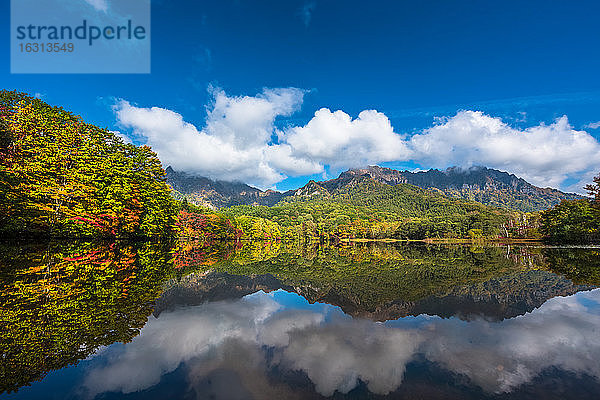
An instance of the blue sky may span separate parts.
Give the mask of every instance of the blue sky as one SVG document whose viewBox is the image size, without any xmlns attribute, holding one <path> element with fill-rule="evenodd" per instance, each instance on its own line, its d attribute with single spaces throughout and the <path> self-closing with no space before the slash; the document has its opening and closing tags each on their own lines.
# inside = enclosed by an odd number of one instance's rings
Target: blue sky
<svg viewBox="0 0 600 400">
<path fill-rule="evenodd" d="M 0 65 L 0 87 L 28 92 L 83 116 L 88 121 L 126 134 L 136 143 L 147 142 L 157 150 L 164 163 L 217 178 L 242 180 L 261 187 L 292 188 L 312 178 L 333 177 L 342 169 L 371 163 L 409 169 L 484 164 L 515 173 L 539 185 L 581 191 L 580 185 L 600 170 L 600 130 L 594 123 L 600 121 L 600 26 L 597 22 L 600 6 L 596 1 L 420 1 L 198 1 L 161 0 L 152 3 L 152 72 L 146 75 L 112 74 L 10 74 L 8 57 Z M 2 26 L 9 26 L 9 1 L 3 1 Z M 9 41 L 6 34 L 0 51 L 9 55 Z M 176 153 L 174 147 L 187 147 L 187 153 Z M 155 130 L 152 124 L 163 124 L 163 130 Z M 371 114 L 358 115 L 365 110 L 377 110 Z M 214 108 L 220 97 L 223 109 Z M 327 109 L 315 118 L 315 111 Z M 232 123 L 220 124 L 219 118 Z"/>
</svg>

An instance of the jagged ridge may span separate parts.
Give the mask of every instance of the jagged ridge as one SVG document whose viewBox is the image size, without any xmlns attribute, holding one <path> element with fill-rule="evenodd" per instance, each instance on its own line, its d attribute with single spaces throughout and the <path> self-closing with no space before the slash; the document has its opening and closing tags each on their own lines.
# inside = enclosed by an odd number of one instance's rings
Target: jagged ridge
<svg viewBox="0 0 600 400">
<path fill-rule="evenodd" d="M 310 181 L 301 188 L 284 192 L 269 190 L 264 191 L 239 182 L 216 181 L 211 179 L 174 171 L 171 167 L 167 168 L 167 181 L 174 189 L 176 197 L 185 198 L 194 203 L 217 209 L 237 205 L 259 205 L 272 206 L 282 200 L 290 197 L 294 200 L 301 200 L 319 198 L 330 198 L 347 188 L 369 179 L 388 185 L 408 184 L 433 191 L 445 196 L 480 202 L 488 206 L 500 207 L 527 212 L 545 210 L 565 200 L 580 199 L 580 195 L 562 192 L 551 188 L 539 188 L 512 174 L 484 167 L 476 167 L 465 169 L 454 167 L 442 171 L 435 169 L 416 172 L 402 171 L 376 166 L 370 166 L 366 168 L 352 169 L 341 173 L 338 178 L 320 182 Z"/>
</svg>

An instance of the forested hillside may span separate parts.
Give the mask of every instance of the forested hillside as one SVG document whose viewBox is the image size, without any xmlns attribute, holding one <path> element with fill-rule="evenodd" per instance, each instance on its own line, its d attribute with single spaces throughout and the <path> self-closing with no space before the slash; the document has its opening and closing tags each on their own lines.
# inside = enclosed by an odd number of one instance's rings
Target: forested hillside
<svg viewBox="0 0 600 400">
<path fill-rule="evenodd" d="M 277 234 L 284 237 L 320 237 L 328 239 L 358 238 L 379 239 L 384 238 L 407 239 L 421 239 L 433 237 L 495 237 L 500 236 L 521 237 L 534 234 L 534 216 L 485 206 L 479 203 L 447 198 L 443 195 L 405 184 L 392 186 L 380 183 L 368 177 L 359 177 L 330 193 L 312 181 L 300 195 L 288 197 L 273 207 L 257 206 L 235 206 L 221 211 L 233 219 L 253 217 L 276 223 Z M 259 224 L 255 227 L 259 233 L 263 226 Z"/>
<path fill-rule="evenodd" d="M 167 236 L 202 239 L 207 245 L 224 240 L 267 240 L 335 242 L 351 239 L 499 238 L 540 238 L 540 213 L 527 213 L 509 208 L 534 209 L 565 198 L 580 197 L 549 189 L 539 189 L 512 175 L 484 168 L 463 172 L 455 170 L 409 173 L 378 167 L 347 171 L 335 179 L 321 182 L 311 181 L 302 188 L 284 193 L 260 190 L 241 183 L 228 183 L 162 169 L 160 161 L 149 147 L 126 144 L 116 134 L 84 122 L 80 117 L 19 92 L 1 91 L 0 96 L 0 222 L 0 232 L 5 236 L 144 238 Z M 578 199 L 567 201 L 542 214 L 543 234 L 555 241 L 598 241 L 598 198 L 597 183 L 589 187 L 594 200 Z M 447 197 L 449 188 L 459 187 L 499 196 L 497 201 L 475 196 L 478 200 L 507 207 L 493 207 L 471 200 Z M 426 189 L 406 183 L 409 179 L 422 186 L 440 186 Z"/>
<path fill-rule="evenodd" d="M 0 232 L 6 236 L 40 235 L 58 237 L 151 237 L 169 235 L 174 232 L 176 217 L 176 204 L 165 181 L 165 173 L 157 156 L 146 146 L 139 147 L 125 143 L 113 133 L 84 122 L 81 118 L 58 107 L 51 106 L 38 99 L 13 91 L 0 91 L 0 210 Z"/>
</svg>

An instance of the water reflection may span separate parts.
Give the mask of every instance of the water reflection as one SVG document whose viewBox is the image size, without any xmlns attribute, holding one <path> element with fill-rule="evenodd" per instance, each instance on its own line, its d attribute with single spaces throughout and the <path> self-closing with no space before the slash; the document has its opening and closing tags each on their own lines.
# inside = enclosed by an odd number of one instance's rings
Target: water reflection
<svg viewBox="0 0 600 400">
<path fill-rule="evenodd" d="M 357 245 L 344 247 L 327 247 L 259 246 L 254 243 L 236 251 L 223 252 L 227 255 L 220 258 L 210 257 L 210 263 L 197 262 L 195 268 L 187 271 L 182 278 L 169 282 L 165 293 L 157 302 L 155 314 L 183 303 L 192 305 L 204 302 L 239 297 L 261 290 L 267 292 L 279 289 L 298 293 L 312 303 L 321 302 L 339 306 L 349 315 L 381 321 L 425 314 L 447 317 L 455 316 L 467 320 L 480 317 L 491 320 L 500 320 L 524 314 L 543 304 L 549 298 L 573 294 L 581 290 L 588 290 L 600 283 L 598 276 L 600 255 L 596 249 L 561 249 L 492 247 L 434 246 Z M 578 284 L 572 282 L 574 276 Z"/>
<path fill-rule="evenodd" d="M 584 398 L 600 389 L 600 290 L 591 290 L 598 282 L 598 249 L 488 248 L 377 245 L 308 248 L 273 244 L 211 247 L 188 244 L 174 251 L 170 245 L 81 243 L 76 245 L 0 246 L 2 265 L 1 319 L 2 391 L 22 388 L 12 398 L 77 398 L 320 398 L 324 396 L 359 398 L 376 396 L 436 398 Z M 46 378 L 30 388 L 21 387 L 53 370 Z"/>
<path fill-rule="evenodd" d="M 600 289 L 564 298 L 553 298 L 530 314 L 496 323 L 482 320 L 468 322 L 424 316 L 382 324 L 348 317 L 335 307 L 322 305 L 307 306 L 298 295 L 280 292 L 269 295 L 262 292 L 233 301 L 221 301 L 165 312 L 157 319 L 152 318 L 142 332 L 130 345 L 102 355 L 108 360 L 106 365 L 91 369 L 83 381 L 83 387 L 93 395 L 109 391 L 128 393 L 147 389 L 159 383 L 162 376 L 179 368 L 185 369 L 185 385 L 201 399 L 209 394 L 196 385 L 218 372 L 237 379 L 231 390 L 257 398 L 290 397 L 295 390 L 281 382 L 272 385 L 269 378 L 275 375 L 282 377 L 300 370 L 311 382 L 301 389 L 309 392 L 312 385 L 318 394 L 329 396 L 335 392 L 348 393 L 363 381 L 370 392 L 383 395 L 395 391 L 401 385 L 407 364 L 421 357 L 451 372 L 468 378 L 469 384 L 478 386 L 488 393 L 508 392 L 528 382 L 550 367 L 599 378 L 600 336 Z M 220 392 L 218 398 L 232 398 L 235 393 Z"/>
<path fill-rule="evenodd" d="M 101 347 L 117 342 L 127 342 L 137 335 L 152 311 L 152 302 L 160 293 L 162 283 L 171 276 L 172 269 L 165 268 L 171 261 L 170 245 L 148 244 L 137 245 L 110 243 L 53 243 L 38 245 L 0 245 L 1 288 L 0 293 L 0 352 L 2 356 L 0 375 L 0 392 L 14 390 L 33 381 L 43 378 L 48 371 L 64 367 L 88 356 Z"/>
</svg>

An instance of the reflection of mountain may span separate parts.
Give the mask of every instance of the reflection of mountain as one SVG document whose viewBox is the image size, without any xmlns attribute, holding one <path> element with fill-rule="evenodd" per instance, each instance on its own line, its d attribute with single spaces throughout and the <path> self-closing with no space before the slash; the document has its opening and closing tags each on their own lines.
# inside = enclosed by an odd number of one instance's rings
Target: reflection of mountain
<svg viewBox="0 0 600 400">
<path fill-rule="evenodd" d="M 226 273 L 217 273 L 209 270 L 203 273 L 193 273 L 186 276 L 177 281 L 173 280 L 166 283 L 167 288 L 155 303 L 154 315 L 158 317 L 162 311 L 175 309 L 179 305 L 198 305 L 208 302 L 239 298 L 259 291 L 270 292 L 274 290 L 282 289 L 293 291 L 292 287 L 284 285 L 276 278 L 269 274 L 254 276 L 231 275 Z"/>
<path fill-rule="evenodd" d="M 501 320 L 525 314 L 540 306 L 550 298 L 570 295 L 582 290 L 590 290 L 591 286 L 575 285 L 564 277 L 545 271 L 530 271 L 494 279 L 471 285 L 454 287 L 450 291 L 411 301 L 399 299 L 372 307 L 366 307 L 360 303 L 360 299 L 350 297 L 334 288 L 323 289 L 310 285 L 295 285 L 285 279 L 279 280 L 270 274 L 249 276 L 234 275 L 210 270 L 204 273 L 193 273 L 183 278 L 179 282 L 171 281 L 168 288 L 156 302 L 155 316 L 166 310 L 171 310 L 183 305 L 198 305 L 206 302 L 240 298 L 246 295 L 260 291 L 269 292 L 280 289 L 299 294 L 312 303 L 319 302 L 338 306 L 348 315 L 380 321 L 392 320 L 407 316 L 425 314 L 446 317 L 455 316 L 466 320 L 481 317 L 491 320 Z"/>
<path fill-rule="evenodd" d="M 469 321 L 474 317 L 482 317 L 489 320 L 501 320 L 525 314 L 540 306 L 549 299 L 559 296 L 567 296 L 583 290 L 590 290 L 594 286 L 580 285 L 575 285 L 569 280 L 559 275 L 544 271 L 529 271 L 518 274 L 493 279 L 489 281 L 467 286 L 456 287 L 446 294 L 430 296 L 421 300 L 409 302 L 398 300 L 384 305 L 373 310 L 362 311 L 357 309 L 354 315 L 381 321 L 400 318 L 406 316 L 424 314 L 446 317 L 456 316 Z"/>
<path fill-rule="evenodd" d="M 548 251 L 526 247 L 509 249 L 500 247 L 471 248 L 459 246 L 387 245 L 357 244 L 345 247 L 296 247 L 288 245 L 260 246 L 255 243 L 230 252 L 226 258 L 204 267 L 199 262 L 196 272 L 180 282 L 173 282 L 159 308 L 170 308 L 180 300 L 185 304 L 196 304 L 213 299 L 237 297 L 260 290 L 269 291 L 282 288 L 298 293 L 311 302 L 322 302 L 340 306 L 347 314 L 377 320 L 396 319 L 407 315 L 430 314 L 444 317 L 453 316 L 469 319 L 477 315 L 493 320 L 499 320 L 523 314 L 539 306 L 549 298 L 572 294 L 592 287 L 575 285 L 563 276 L 551 273 L 553 266 L 549 264 Z M 575 261 L 580 260 L 579 271 L 593 258 L 579 252 Z M 580 284 L 590 283 L 595 284 L 595 280 L 579 279 Z"/>
</svg>

